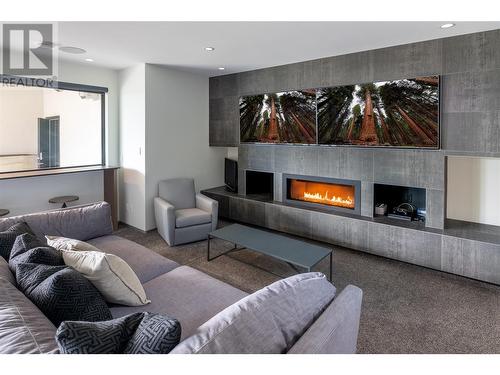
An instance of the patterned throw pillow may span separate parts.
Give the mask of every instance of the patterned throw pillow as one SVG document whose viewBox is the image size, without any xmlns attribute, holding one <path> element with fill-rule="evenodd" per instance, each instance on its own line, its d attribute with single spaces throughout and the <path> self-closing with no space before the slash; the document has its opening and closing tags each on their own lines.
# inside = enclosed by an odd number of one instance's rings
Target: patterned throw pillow
<svg viewBox="0 0 500 375">
<path fill-rule="evenodd" d="M 34 263 L 58 266 L 64 265 L 64 261 L 62 255 L 58 250 L 46 245 L 34 235 L 29 233 L 24 233 L 17 237 L 12 248 L 9 261 L 9 267 L 14 274 L 16 274 L 16 268 L 19 263 Z"/>
<path fill-rule="evenodd" d="M 66 321 L 61 323 L 56 333 L 56 339 L 59 349 L 62 354 L 118 354 L 122 353 L 129 339 L 135 331 L 143 317 L 143 313 L 135 313 L 127 316 L 111 320 L 100 322 Z"/>
<path fill-rule="evenodd" d="M 179 343 L 181 335 L 181 327 L 179 322 L 175 319 L 168 318 L 158 314 L 144 313 L 144 316 L 138 327 L 125 348 L 124 353 L 127 354 L 167 354 Z"/>
<path fill-rule="evenodd" d="M 56 339 L 60 352 L 64 354 L 117 354 L 121 353 L 132 354 L 150 353 L 159 354 L 166 354 L 180 342 L 181 329 L 178 321 L 161 315 L 142 312 L 107 321 L 91 323 L 75 321 L 64 321 L 59 327 L 56 333 Z"/>
<path fill-rule="evenodd" d="M 28 233 L 33 234 L 31 229 L 26 222 L 21 222 L 15 224 L 4 232 L 0 232 L 0 255 L 7 261 L 9 261 L 11 251 L 17 237 L 18 236 L 24 233 Z"/>
<path fill-rule="evenodd" d="M 33 263 L 18 263 L 16 270 L 16 282 L 18 289 L 22 291 L 28 297 L 34 289 L 47 278 L 63 269 L 67 268 L 67 266 L 56 266 Z"/>
<path fill-rule="evenodd" d="M 97 289 L 83 276 L 76 271 L 68 267 L 61 269 L 57 266 L 58 270 L 34 287 L 29 289 L 29 294 L 25 294 L 49 319 L 56 327 L 64 320 L 99 321 L 112 319 L 111 313 L 105 301 Z"/>
</svg>

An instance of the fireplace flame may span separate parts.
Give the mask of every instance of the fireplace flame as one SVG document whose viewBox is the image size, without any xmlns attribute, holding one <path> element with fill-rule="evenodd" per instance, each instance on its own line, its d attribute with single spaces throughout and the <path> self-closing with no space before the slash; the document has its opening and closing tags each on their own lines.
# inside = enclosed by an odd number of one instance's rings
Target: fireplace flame
<svg viewBox="0 0 500 375">
<path fill-rule="evenodd" d="M 332 182 L 312 181 L 308 181 L 297 179 L 290 179 L 288 183 L 288 190 L 287 194 L 290 199 L 298 200 L 318 204 L 341 207 L 351 209 L 355 209 L 355 186 Z"/>
<path fill-rule="evenodd" d="M 314 193 L 304 192 L 303 197 L 305 201 L 310 201 L 312 202 L 326 204 L 350 208 L 354 207 L 354 200 L 348 195 L 346 198 L 334 196 L 330 197 L 328 195 L 329 191 L 325 191 L 327 192 L 323 195 L 319 193 Z"/>
</svg>

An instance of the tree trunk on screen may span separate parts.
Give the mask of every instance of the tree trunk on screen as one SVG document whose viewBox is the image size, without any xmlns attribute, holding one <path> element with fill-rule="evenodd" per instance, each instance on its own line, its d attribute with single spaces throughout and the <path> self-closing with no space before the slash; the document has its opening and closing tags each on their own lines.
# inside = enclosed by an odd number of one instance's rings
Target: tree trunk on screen
<svg viewBox="0 0 500 375">
<path fill-rule="evenodd" d="M 365 96 L 365 105 L 362 124 L 360 135 L 360 140 L 364 142 L 377 143 L 378 139 L 375 126 L 375 122 L 373 110 L 373 105 L 370 91 L 366 89 Z"/>
<path fill-rule="evenodd" d="M 427 134 L 420 128 L 418 124 L 417 124 L 398 106 L 396 106 L 396 107 L 398 111 L 405 121 L 416 135 L 420 138 L 425 145 L 430 145 L 434 144 L 433 140 L 427 136 Z"/>
<path fill-rule="evenodd" d="M 269 139 L 275 141 L 279 140 L 278 127 L 277 123 L 276 108 L 275 102 L 274 98 L 271 98 L 271 107 L 270 122 L 268 136 Z"/>
</svg>

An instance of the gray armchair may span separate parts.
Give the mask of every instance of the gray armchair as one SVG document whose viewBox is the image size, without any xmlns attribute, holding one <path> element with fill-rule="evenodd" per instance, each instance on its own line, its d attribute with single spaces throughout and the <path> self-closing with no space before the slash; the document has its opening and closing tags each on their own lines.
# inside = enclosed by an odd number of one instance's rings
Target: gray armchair
<svg viewBox="0 0 500 375">
<path fill-rule="evenodd" d="M 159 197 L 154 198 L 154 206 L 157 229 L 162 238 L 171 246 L 202 240 L 207 238 L 208 233 L 217 228 L 218 212 L 218 202 L 203 195 L 195 193 L 194 179 L 189 178 L 178 178 L 161 181 L 159 184 Z"/>
</svg>

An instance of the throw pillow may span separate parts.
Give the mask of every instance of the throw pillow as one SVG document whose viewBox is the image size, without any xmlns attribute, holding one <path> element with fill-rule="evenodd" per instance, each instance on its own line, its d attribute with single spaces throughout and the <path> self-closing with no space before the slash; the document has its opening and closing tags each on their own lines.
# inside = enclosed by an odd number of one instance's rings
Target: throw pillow
<svg viewBox="0 0 500 375">
<path fill-rule="evenodd" d="M 87 279 L 71 268 L 68 267 L 58 270 L 42 281 L 35 287 L 31 289 L 27 296 L 51 321 L 56 327 L 63 321 L 68 320 L 99 321 L 112 319 L 111 313 L 105 301 L 97 289 Z"/>
<path fill-rule="evenodd" d="M 135 313 L 130 315 L 106 321 L 100 322 L 66 321 L 62 322 L 57 330 L 55 338 L 61 354 L 118 354 L 122 353 L 128 341 L 135 331 L 142 319 L 143 313 Z"/>
<path fill-rule="evenodd" d="M 143 354 L 147 353 L 162 354 L 168 353 L 173 347 L 179 343 L 181 331 L 179 321 L 161 315 L 142 312 L 103 322 L 66 321 L 61 323 L 56 333 L 56 339 L 60 352 L 64 354 L 117 354 L 121 353 L 132 354 Z"/>
<path fill-rule="evenodd" d="M 5 231 L 0 232 L 0 255 L 7 261 L 9 260 L 12 248 L 14 244 L 17 237 L 18 236 L 24 233 L 28 233 L 33 234 L 31 229 L 26 222 L 21 222 L 15 224 Z"/>
<path fill-rule="evenodd" d="M 56 266 L 33 263 L 18 263 L 16 270 L 16 281 L 18 289 L 22 291 L 28 297 L 35 288 L 46 279 L 55 273 L 63 269 L 67 268 L 67 266 Z"/>
<path fill-rule="evenodd" d="M 77 240 L 48 236 L 47 239 L 50 244 L 61 250 L 65 264 L 75 269 L 91 281 L 109 303 L 119 304 L 129 306 L 141 306 L 152 302 L 147 297 L 143 287 L 138 277 L 127 263 L 116 255 L 103 253 L 93 246 Z M 77 251 L 80 249 L 84 251 Z"/>
<path fill-rule="evenodd" d="M 15 241 L 10 255 L 9 264 L 11 270 L 15 275 L 17 265 L 21 263 L 34 263 L 58 266 L 64 265 L 63 257 L 59 251 L 45 244 L 32 234 L 28 233 L 23 234 L 18 236 Z"/>
<path fill-rule="evenodd" d="M 64 237 L 46 235 L 45 237 L 47 240 L 47 244 L 59 250 L 87 251 L 98 251 L 100 250 L 90 244 L 83 241 L 78 240 Z"/>
<path fill-rule="evenodd" d="M 124 352 L 126 354 L 167 354 L 179 343 L 181 335 L 181 327 L 179 322 L 175 319 L 171 319 L 161 315 L 146 312 L 138 327 L 126 346 Z"/>
</svg>

